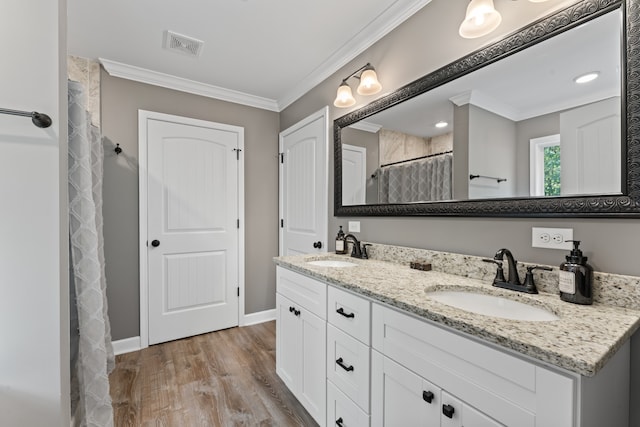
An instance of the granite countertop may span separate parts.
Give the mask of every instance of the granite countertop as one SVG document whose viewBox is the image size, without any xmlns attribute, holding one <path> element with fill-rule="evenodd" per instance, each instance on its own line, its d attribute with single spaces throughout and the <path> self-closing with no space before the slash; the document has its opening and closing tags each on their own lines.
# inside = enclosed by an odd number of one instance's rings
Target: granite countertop
<svg viewBox="0 0 640 427">
<path fill-rule="evenodd" d="M 418 316 L 547 363 L 586 376 L 594 376 L 640 326 L 640 311 L 597 303 L 587 306 L 576 305 L 562 301 L 557 294 L 543 293 L 533 295 L 492 287 L 491 282 L 435 271 L 419 271 L 402 264 L 377 260 L 361 260 L 331 253 L 278 257 L 274 259 L 277 265 L 296 271 L 372 299 L 406 311 Z M 452 289 L 486 293 L 545 308 L 561 318 L 554 321 L 527 321 L 511 320 L 468 312 L 430 299 L 426 293 L 430 291 Z M 331 259 L 349 261 L 359 265 L 353 267 L 340 268 L 313 266 L 306 262 L 320 259 Z"/>
</svg>

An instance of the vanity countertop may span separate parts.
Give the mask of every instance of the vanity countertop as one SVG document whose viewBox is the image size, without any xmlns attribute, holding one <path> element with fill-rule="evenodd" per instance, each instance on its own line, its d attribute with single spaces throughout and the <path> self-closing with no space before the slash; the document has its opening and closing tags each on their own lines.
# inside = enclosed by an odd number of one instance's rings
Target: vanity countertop
<svg viewBox="0 0 640 427">
<path fill-rule="evenodd" d="M 489 282 L 437 271 L 419 271 L 402 264 L 377 260 L 362 260 L 330 253 L 309 255 L 275 257 L 276 264 L 383 303 L 489 342 L 564 369 L 587 376 L 594 376 L 640 326 L 640 311 L 596 303 L 587 307 L 563 302 L 557 294 L 543 293 L 533 295 L 495 288 Z M 437 302 L 427 297 L 427 292 L 452 289 L 487 293 L 546 308 L 559 316 L 561 320 L 549 321 L 520 321 L 476 314 Z M 308 261 L 323 259 L 344 260 L 359 264 L 355 267 L 337 268 L 309 265 Z"/>
</svg>

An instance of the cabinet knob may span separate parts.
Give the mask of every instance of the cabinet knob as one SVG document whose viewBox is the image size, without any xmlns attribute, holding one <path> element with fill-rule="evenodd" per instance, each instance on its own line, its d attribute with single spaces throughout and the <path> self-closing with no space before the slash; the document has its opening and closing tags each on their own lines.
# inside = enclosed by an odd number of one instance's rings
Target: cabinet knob
<svg viewBox="0 0 640 427">
<path fill-rule="evenodd" d="M 341 417 L 336 420 L 335 424 L 340 427 L 344 427 L 343 420 L 343 418 Z"/>
<path fill-rule="evenodd" d="M 160 241 L 158 240 L 153 240 L 151 243 L 152 246 L 154 247 L 158 247 L 160 245 Z"/>
<path fill-rule="evenodd" d="M 443 404 L 442 408 L 442 412 L 445 416 L 449 418 L 453 418 L 453 415 L 455 411 L 455 408 L 452 406 L 447 404 Z"/>
<path fill-rule="evenodd" d="M 422 397 L 423 395 L 423 400 L 430 404 L 432 403 L 434 397 L 434 393 L 430 391 L 423 391 Z"/>
<path fill-rule="evenodd" d="M 345 313 L 344 309 L 341 307 L 336 310 L 336 312 L 339 314 L 347 318 L 354 318 L 355 316 L 355 314 L 353 313 Z"/>
<path fill-rule="evenodd" d="M 340 358 L 336 360 L 336 364 L 337 364 L 341 367 L 347 372 L 354 371 L 354 367 L 351 365 L 348 366 L 344 364 L 344 361 L 342 357 L 340 357 Z"/>
</svg>

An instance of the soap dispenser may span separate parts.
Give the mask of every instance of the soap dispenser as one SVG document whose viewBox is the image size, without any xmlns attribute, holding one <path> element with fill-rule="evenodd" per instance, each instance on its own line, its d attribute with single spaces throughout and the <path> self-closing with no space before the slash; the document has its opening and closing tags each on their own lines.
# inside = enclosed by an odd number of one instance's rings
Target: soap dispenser
<svg viewBox="0 0 640 427">
<path fill-rule="evenodd" d="M 593 278 L 593 269 L 587 262 L 587 257 L 583 255 L 581 250 L 579 249 L 580 241 L 573 239 L 574 249 L 566 257 L 566 261 L 560 265 L 559 278 L 559 287 L 561 300 L 568 302 L 587 305 L 593 302 L 592 286 Z"/>
<path fill-rule="evenodd" d="M 339 230 L 336 237 L 335 246 L 335 253 L 338 254 L 346 254 L 347 252 L 347 246 L 345 238 L 345 234 L 342 228 L 342 226 L 339 226 Z"/>
</svg>

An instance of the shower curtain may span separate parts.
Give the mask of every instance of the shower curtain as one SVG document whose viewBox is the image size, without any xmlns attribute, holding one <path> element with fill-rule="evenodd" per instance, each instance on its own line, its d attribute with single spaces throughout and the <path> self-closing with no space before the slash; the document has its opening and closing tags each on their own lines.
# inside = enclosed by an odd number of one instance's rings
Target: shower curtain
<svg viewBox="0 0 640 427">
<path fill-rule="evenodd" d="M 72 323 L 71 338 L 71 391 L 73 424 L 77 426 L 113 426 L 113 414 L 109 389 L 108 375 L 115 366 L 107 308 L 102 226 L 102 203 L 103 149 L 99 129 L 92 124 L 87 108 L 86 88 L 78 82 L 69 81 L 68 105 L 69 111 L 68 129 L 69 133 L 69 149 L 68 160 L 71 291 L 72 299 L 70 306 Z"/>
<path fill-rule="evenodd" d="M 426 201 L 451 200 L 452 196 L 452 170 L 453 154 L 444 154 L 424 159 L 412 161 L 406 163 L 379 168 L 376 174 L 379 180 L 379 203 L 402 203 Z"/>
</svg>

